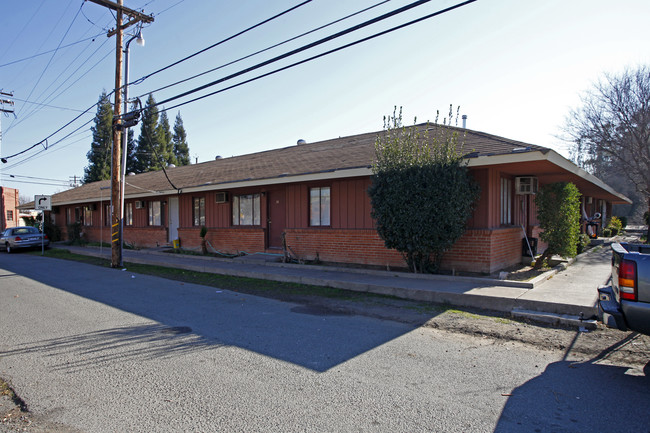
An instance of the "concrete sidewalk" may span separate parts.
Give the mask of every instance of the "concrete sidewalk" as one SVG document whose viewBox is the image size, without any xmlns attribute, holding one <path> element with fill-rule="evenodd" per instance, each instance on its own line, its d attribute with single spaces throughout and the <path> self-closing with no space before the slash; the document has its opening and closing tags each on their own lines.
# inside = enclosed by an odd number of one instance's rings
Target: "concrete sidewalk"
<svg viewBox="0 0 650 433">
<path fill-rule="evenodd" d="M 392 295 L 400 298 L 491 310 L 558 323 L 581 325 L 580 316 L 589 319 L 596 316 L 597 287 L 607 282 L 611 272 L 611 250 L 609 245 L 603 245 L 579 256 L 566 269 L 549 273 L 533 282 L 504 281 L 486 278 L 474 278 L 433 275 L 418 275 L 400 272 L 355 269 L 267 262 L 263 260 L 237 260 L 167 253 L 159 249 L 124 250 L 124 262 L 165 266 L 173 268 L 228 275 L 316 285 L 379 294 Z M 68 246 L 60 244 L 51 246 L 80 254 L 110 258 L 110 248 Z"/>
</svg>

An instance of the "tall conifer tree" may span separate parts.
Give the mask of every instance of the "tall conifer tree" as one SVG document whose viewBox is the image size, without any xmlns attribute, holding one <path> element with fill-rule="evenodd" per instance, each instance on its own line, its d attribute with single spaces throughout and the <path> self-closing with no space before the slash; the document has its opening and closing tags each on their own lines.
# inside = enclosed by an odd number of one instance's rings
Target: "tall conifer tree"
<svg viewBox="0 0 650 433">
<path fill-rule="evenodd" d="M 110 179 L 111 161 L 111 154 L 113 139 L 112 120 L 113 122 L 113 107 L 105 91 L 103 91 L 99 98 L 95 120 L 95 125 L 91 127 L 93 138 L 90 151 L 87 154 L 89 165 L 85 167 L 83 182 L 87 183 L 101 180 Z"/>
<path fill-rule="evenodd" d="M 183 122 L 179 111 L 176 117 L 173 132 L 172 140 L 173 146 L 173 150 L 176 160 L 176 165 L 189 165 L 190 161 L 189 146 L 187 142 L 187 135 L 183 125 Z"/>
</svg>

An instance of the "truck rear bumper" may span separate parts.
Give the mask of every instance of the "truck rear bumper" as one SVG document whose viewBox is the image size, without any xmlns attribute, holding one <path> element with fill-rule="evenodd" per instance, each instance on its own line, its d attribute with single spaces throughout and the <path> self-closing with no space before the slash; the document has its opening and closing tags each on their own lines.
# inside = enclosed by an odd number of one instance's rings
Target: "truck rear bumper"
<svg viewBox="0 0 650 433">
<path fill-rule="evenodd" d="M 611 286 L 602 286 L 598 288 L 599 295 L 598 302 L 598 319 L 609 328 L 616 328 L 623 331 L 627 331 L 628 329 L 620 305 L 617 301 Z"/>
<path fill-rule="evenodd" d="M 621 308 L 626 323 L 629 329 L 643 334 L 650 335 L 650 303 L 644 302 L 632 302 L 623 300 L 621 303 Z"/>
</svg>

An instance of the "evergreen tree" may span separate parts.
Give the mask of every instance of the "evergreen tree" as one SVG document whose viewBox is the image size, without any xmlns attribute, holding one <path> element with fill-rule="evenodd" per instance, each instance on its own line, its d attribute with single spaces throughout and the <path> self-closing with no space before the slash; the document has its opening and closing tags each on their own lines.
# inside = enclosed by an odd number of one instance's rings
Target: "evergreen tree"
<svg viewBox="0 0 650 433">
<path fill-rule="evenodd" d="M 189 146 L 187 142 L 187 135 L 183 125 L 183 122 L 179 111 L 176 117 L 174 126 L 172 139 L 173 147 L 173 151 L 176 161 L 176 165 L 189 165 L 190 163 Z"/>
<path fill-rule="evenodd" d="M 157 129 L 159 150 L 158 155 L 162 165 L 176 164 L 176 159 L 173 152 L 172 134 L 168 117 L 166 111 L 163 111 L 160 115 L 160 120 Z"/>
<path fill-rule="evenodd" d="M 90 151 L 87 154 L 89 165 L 85 167 L 83 182 L 87 183 L 111 178 L 111 154 L 113 139 L 113 129 L 112 125 L 113 117 L 113 107 L 105 91 L 103 91 L 99 98 L 97 106 L 97 110 L 95 118 L 95 125 L 91 127 L 93 138 Z"/>
<path fill-rule="evenodd" d="M 159 144 L 158 133 L 159 112 L 152 95 L 150 94 L 143 110 L 140 123 L 141 127 L 140 134 L 137 141 L 135 152 L 135 160 L 133 166 L 133 172 L 138 173 L 142 173 L 160 169 L 157 156 Z"/>
<path fill-rule="evenodd" d="M 136 144 L 134 140 L 134 131 L 131 127 L 128 132 L 127 143 L 126 174 L 133 172 L 136 173 Z"/>
</svg>

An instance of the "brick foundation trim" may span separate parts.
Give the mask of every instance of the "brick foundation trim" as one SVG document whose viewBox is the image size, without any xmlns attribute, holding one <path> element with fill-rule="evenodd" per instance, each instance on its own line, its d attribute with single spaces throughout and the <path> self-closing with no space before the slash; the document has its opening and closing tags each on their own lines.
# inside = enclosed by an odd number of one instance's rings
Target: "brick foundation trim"
<svg viewBox="0 0 650 433">
<path fill-rule="evenodd" d="M 265 252 L 265 230 L 262 228 L 244 228 L 208 228 L 206 239 L 214 249 L 229 254 L 237 254 L 242 251 L 250 253 L 261 252 Z M 190 228 L 179 228 L 178 230 L 181 248 L 189 249 L 200 249 L 201 246 L 200 227 L 192 227 Z"/>
</svg>

